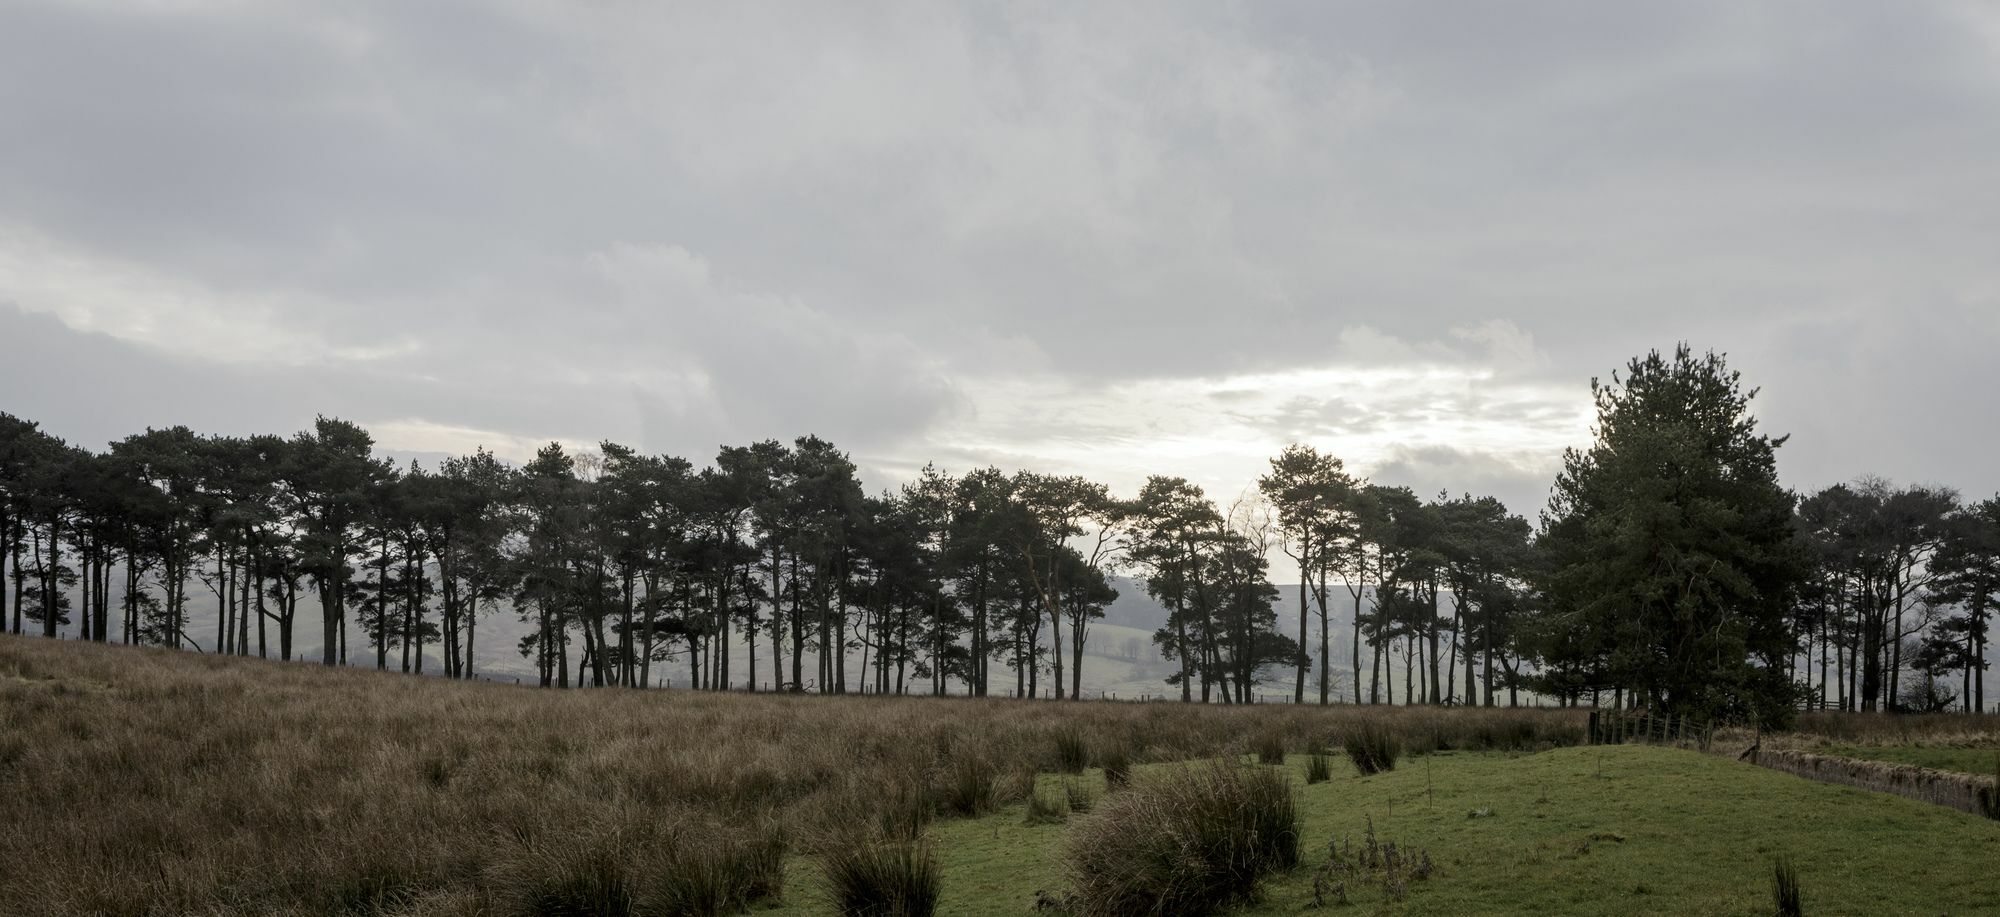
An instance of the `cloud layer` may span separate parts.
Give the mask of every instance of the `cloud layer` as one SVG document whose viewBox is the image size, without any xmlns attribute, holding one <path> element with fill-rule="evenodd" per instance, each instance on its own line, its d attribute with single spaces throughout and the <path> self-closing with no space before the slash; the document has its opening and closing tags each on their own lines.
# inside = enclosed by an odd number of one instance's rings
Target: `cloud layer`
<svg viewBox="0 0 2000 917">
<path fill-rule="evenodd" d="M 1767 429 L 1795 434 L 1782 459 L 1789 482 L 1808 487 L 1870 471 L 1986 492 L 2000 489 L 1985 356 L 2000 342 L 2000 278 L 1990 268 L 2000 204 L 2000 17 L 1970 2 L 1828 9 L 1806 5 L 1123 4 L 438 4 L 16 3 L 0 38 L 0 323 L 0 405 L 91 444 L 148 424 L 190 423 L 217 430 L 295 430 L 323 411 L 369 424 L 391 450 L 423 452 L 608 438 L 704 458 L 720 443 L 814 431 L 852 449 L 878 486 L 933 458 L 954 468 L 989 462 L 1092 473 L 1125 490 L 1147 472 L 1182 473 L 1225 495 L 1247 486 L 1276 445 L 1307 439 L 1393 484 L 1494 492 L 1532 513 L 1563 446 L 1587 436 L 1587 381 L 1646 349 L 1684 340 L 1729 352 L 1761 396 Z"/>
</svg>

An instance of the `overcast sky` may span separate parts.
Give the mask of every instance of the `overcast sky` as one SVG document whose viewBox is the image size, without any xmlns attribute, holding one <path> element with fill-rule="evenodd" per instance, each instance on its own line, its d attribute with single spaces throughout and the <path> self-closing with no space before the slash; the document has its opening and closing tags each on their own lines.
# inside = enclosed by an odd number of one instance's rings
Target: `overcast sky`
<svg viewBox="0 0 2000 917">
<path fill-rule="evenodd" d="M 1971 3 L 1007 3 L 390 2 L 0 2 L 0 407 L 91 447 L 152 424 L 234 433 L 297 431 L 320 412 L 360 421 L 397 453 L 493 450 L 519 459 L 543 441 L 617 441 L 706 460 L 718 445 L 814 432 L 850 450 L 871 486 L 892 486 L 925 461 L 1088 474 L 1130 494 L 1147 473 L 1184 474 L 1225 499 L 1244 489 L 1285 442 L 1313 442 L 1382 482 L 1496 494 L 1527 515 L 1540 507 L 1563 446 L 1588 440 L 1588 380 L 1678 339 L 1725 352 L 1754 386 L 1766 430 L 1793 435 L 1779 457 L 1788 484 L 1811 488 L 1870 472 L 1987 495 L 2000 488 L 1993 353 L 2000 347 L 2000 7 Z"/>
</svg>

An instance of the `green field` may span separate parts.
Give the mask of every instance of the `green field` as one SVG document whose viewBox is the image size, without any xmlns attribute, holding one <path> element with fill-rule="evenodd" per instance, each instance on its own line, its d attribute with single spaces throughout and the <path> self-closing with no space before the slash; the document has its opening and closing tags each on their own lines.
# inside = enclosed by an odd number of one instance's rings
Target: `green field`
<svg viewBox="0 0 2000 917">
<path fill-rule="evenodd" d="M 1822 748 L 1807 749 L 1817 754 L 1915 765 L 1932 769 L 1984 775 L 1990 775 L 2000 771 L 2000 748 L 1914 745 L 1902 746 L 1859 746 L 1838 745 Z"/>
<path fill-rule="evenodd" d="M 1438 869 L 1429 880 L 1411 883 L 1405 901 L 1392 903 L 1378 886 L 1352 891 L 1353 912 L 1405 914 L 1769 914 L 1772 860 L 1789 855 L 1801 873 L 1808 914 L 1922 915 L 2000 913 L 2000 823 L 1879 793 L 1822 784 L 1690 751 L 1639 746 L 1558 749 L 1537 754 L 1447 753 L 1407 759 L 1392 773 L 1360 778 L 1341 760 L 1332 782 L 1305 786 L 1302 755 L 1291 757 L 1306 825 L 1305 863 L 1271 885 L 1263 903 L 1237 911 L 1246 915 L 1310 914 L 1315 871 L 1333 837 L 1360 843 L 1371 818 L 1378 838 L 1429 852 Z M 982 819 L 940 821 L 932 829 L 945 874 L 941 915 L 1016 915 L 1029 913 L 1039 889 L 1060 890 L 1061 825 L 1025 826 L 1021 805 Z M 824 914 L 809 864 L 799 863 L 782 914 Z"/>
</svg>

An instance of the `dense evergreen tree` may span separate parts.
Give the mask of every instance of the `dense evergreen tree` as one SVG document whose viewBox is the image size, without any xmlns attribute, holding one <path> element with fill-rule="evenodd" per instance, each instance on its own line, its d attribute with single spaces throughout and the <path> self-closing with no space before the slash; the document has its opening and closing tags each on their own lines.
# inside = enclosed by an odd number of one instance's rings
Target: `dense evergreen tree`
<svg viewBox="0 0 2000 917">
<path fill-rule="evenodd" d="M 2000 495 L 1957 511 L 1947 522 L 1939 548 L 1930 565 L 1934 575 L 1930 597 L 1934 604 L 1955 608 L 1958 612 L 1944 619 L 1933 633 L 1926 635 L 1928 655 L 1937 661 L 1938 671 L 1958 671 L 1964 679 L 1959 694 L 1966 702 L 1966 709 L 1975 712 L 1985 709 L 1984 674 L 1992 613 L 2000 604 Z"/>
<path fill-rule="evenodd" d="M 1775 453 L 1784 440 L 1759 434 L 1748 406 L 1753 396 L 1717 354 L 1698 357 L 1683 345 L 1671 357 L 1655 352 L 1632 361 L 1623 377 L 1593 388 L 1598 418 L 1592 447 L 1568 452 L 1543 519 L 1543 542 L 1553 561 L 1546 582 L 1550 616 L 1590 635 L 1599 650 L 1600 678 L 1632 691 L 1656 709 L 1706 716 L 1754 714 L 1767 724 L 1786 720 L 1797 698 L 1786 676 L 1789 611 L 1806 576 L 1805 556 L 1792 527 L 1793 497 L 1777 483 Z"/>
</svg>

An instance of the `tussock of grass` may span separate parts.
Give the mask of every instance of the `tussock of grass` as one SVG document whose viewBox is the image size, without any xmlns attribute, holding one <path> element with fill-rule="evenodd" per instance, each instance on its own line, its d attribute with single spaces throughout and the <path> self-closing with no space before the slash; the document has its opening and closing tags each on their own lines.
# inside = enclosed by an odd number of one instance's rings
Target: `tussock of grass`
<svg viewBox="0 0 2000 917">
<path fill-rule="evenodd" d="M 1109 746 L 1099 754 L 1098 763 L 1103 772 L 1108 789 L 1125 785 L 1130 778 L 1131 764 L 1131 757 L 1129 748 L 1120 742 Z"/>
<path fill-rule="evenodd" d="M 944 765 L 934 791 L 940 813 L 958 816 L 978 816 L 992 810 L 997 805 L 998 793 L 996 783 L 998 768 L 984 756 L 968 752 L 955 755 Z"/>
<path fill-rule="evenodd" d="M 929 842 L 921 837 L 876 837 L 830 849 L 822 855 L 822 866 L 833 911 L 843 917 L 929 917 L 935 912 L 941 889 L 941 874 Z"/>
<path fill-rule="evenodd" d="M 1791 861 L 1785 857 L 1780 857 L 1774 862 L 1773 891 L 1776 917 L 1800 917 L 1803 913 L 1801 890 L 1797 873 Z"/>
<path fill-rule="evenodd" d="M 1306 767 L 1306 780 L 1308 784 L 1315 784 L 1328 781 L 1331 777 L 1331 758 L 1325 751 L 1317 749 L 1308 755 Z"/>
<path fill-rule="evenodd" d="M 488 871 L 487 880 L 502 913 L 514 917 L 622 917 L 633 913 L 634 883 L 631 867 L 622 848 L 626 840 L 615 832 L 598 833 L 580 842 L 563 843 L 552 838 L 532 840 L 524 839 Z"/>
<path fill-rule="evenodd" d="M 1366 776 L 1392 770 L 1403 750 L 1401 740 L 1392 732 L 1374 723 L 1361 723 L 1347 731 L 1343 738 L 1343 748 L 1360 773 Z"/>
<path fill-rule="evenodd" d="M 1089 765 L 1089 750 L 1088 745 L 1081 731 L 1073 728 L 1058 729 L 1053 738 L 1056 769 L 1062 773 L 1079 774 Z"/>
<path fill-rule="evenodd" d="M 1288 776 L 1280 770 L 1222 762 L 1164 770 L 1107 799 L 1095 812 L 1073 826 L 1064 851 L 1065 871 L 1073 891 L 1067 903 L 1080 917 L 1121 917 L 1138 914 L 1200 915 L 1253 897 L 1263 876 L 1298 865 L 1300 818 Z"/>
<path fill-rule="evenodd" d="M 1067 779 L 1063 780 L 1063 792 L 1066 808 L 1073 813 L 1082 813 L 1089 812 L 1095 804 L 1096 796 L 1085 784 L 1078 780 Z"/>
<path fill-rule="evenodd" d="M 1255 752 L 1259 763 L 1269 765 L 1280 765 L 1285 762 L 1287 751 L 1284 734 L 1274 730 L 1260 734 L 1255 741 Z"/>
<path fill-rule="evenodd" d="M 768 819 L 760 823 L 682 833 L 672 838 L 656 861 L 648 866 L 641 882 L 643 911 L 659 917 L 709 917 L 737 913 L 753 903 L 782 898 L 787 841 L 779 824 Z"/>
<path fill-rule="evenodd" d="M 1066 820 L 1070 810 L 1065 800 L 1037 790 L 1028 796 L 1025 817 L 1025 823 L 1033 825 L 1061 823 Z"/>
<path fill-rule="evenodd" d="M 665 828 L 643 822 L 584 833 L 581 837 L 516 836 L 487 868 L 483 881 L 498 913 L 528 917 L 570 917 L 574 915 L 630 915 L 634 917 L 711 917 L 738 913 L 753 903 L 781 897 L 787 842 L 778 824 L 767 819 L 725 826 L 684 822 Z M 384 888 L 357 887 L 370 894 L 352 900 L 349 910 L 360 913 L 384 913 L 396 896 L 383 896 Z"/>
</svg>

